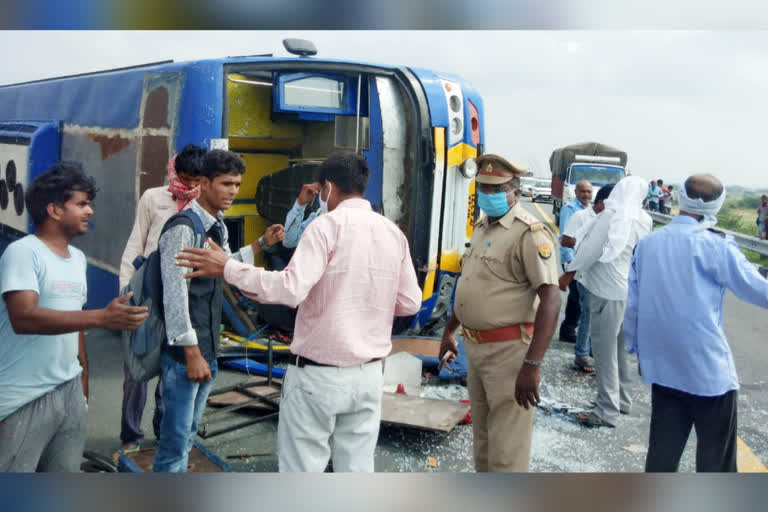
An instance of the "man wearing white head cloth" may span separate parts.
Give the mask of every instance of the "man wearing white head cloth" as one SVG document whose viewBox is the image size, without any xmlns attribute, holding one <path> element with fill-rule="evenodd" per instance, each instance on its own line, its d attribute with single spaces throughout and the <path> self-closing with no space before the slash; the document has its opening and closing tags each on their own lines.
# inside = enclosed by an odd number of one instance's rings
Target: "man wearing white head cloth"
<svg viewBox="0 0 768 512">
<path fill-rule="evenodd" d="M 629 291 L 623 327 L 629 352 L 637 354 L 643 380 L 652 386 L 652 405 L 649 445 L 645 469 L 650 472 L 676 471 L 692 426 L 696 428 L 697 440 L 696 471 L 736 472 L 737 391 L 739 387 L 733 357 L 722 328 L 722 303 L 726 288 L 745 301 L 768 309 L 768 283 L 748 261 L 731 239 L 715 229 L 716 215 L 725 200 L 725 191 L 720 181 L 712 175 L 695 175 L 688 178 L 679 193 L 680 214 L 668 225 L 647 237 L 638 244 L 633 258 L 629 280 Z M 653 279 L 662 273 L 666 277 L 662 280 Z"/>
<path fill-rule="evenodd" d="M 624 338 L 621 330 L 627 294 L 627 283 L 633 251 L 637 242 L 652 230 L 652 220 L 642 208 L 642 203 L 647 193 L 649 183 L 639 176 L 630 176 L 620 181 L 604 202 L 606 208 L 591 221 L 591 226 L 586 228 L 583 240 L 577 244 L 574 258 L 566 268 L 566 273 L 560 279 L 560 287 L 564 290 L 577 273 L 579 282 L 590 292 L 590 334 L 596 372 L 597 395 L 594 408 L 576 416 L 586 425 L 596 427 L 603 426 L 614 427 L 621 413 L 630 414 L 632 402 L 629 392 L 631 378 Z"/>
</svg>

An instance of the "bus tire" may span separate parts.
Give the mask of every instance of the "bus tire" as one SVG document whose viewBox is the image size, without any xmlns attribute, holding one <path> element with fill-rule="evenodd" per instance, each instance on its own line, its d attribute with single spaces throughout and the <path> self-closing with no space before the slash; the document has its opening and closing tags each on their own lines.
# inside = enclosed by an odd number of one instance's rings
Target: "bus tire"
<svg viewBox="0 0 768 512">
<path fill-rule="evenodd" d="M 111 459 L 95 452 L 87 450 L 85 450 L 83 454 L 83 461 L 81 464 L 81 471 L 91 473 L 103 472 L 110 473 L 114 473 L 118 472 L 118 468 Z"/>
</svg>

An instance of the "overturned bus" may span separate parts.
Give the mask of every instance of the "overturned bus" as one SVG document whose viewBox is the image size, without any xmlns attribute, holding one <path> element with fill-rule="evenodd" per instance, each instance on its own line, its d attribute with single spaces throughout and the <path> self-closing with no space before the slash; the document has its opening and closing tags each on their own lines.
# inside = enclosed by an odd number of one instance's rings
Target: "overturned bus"
<svg viewBox="0 0 768 512">
<path fill-rule="evenodd" d="M 369 162 L 371 176 L 366 195 L 374 209 L 398 224 L 407 236 L 423 294 L 422 308 L 409 325 L 416 332 L 449 314 L 460 261 L 475 220 L 473 165 L 462 165 L 483 152 L 483 99 L 467 82 L 456 76 L 415 68 L 315 58 L 297 41 L 286 41 L 286 48 L 299 57 L 252 56 L 183 62 L 170 61 L 0 87 L 0 249 L 34 229 L 24 205 L 24 187 L 56 161 L 79 162 L 99 187 L 88 234 L 73 241 L 88 256 L 88 308 L 102 307 L 118 293 L 118 271 L 122 252 L 133 223 L 138 199 L 146 189 L 167 183 L 167 160 L 188 143 L 235 151 L 243 157 L 247 168 L 236 202 L 225 214 L 233 249 L 253 241 L 272 223 L 282 223 L 302 184 L 311 181 L 312 166 L 340 148 L 360 152 Z"/>
</svg>

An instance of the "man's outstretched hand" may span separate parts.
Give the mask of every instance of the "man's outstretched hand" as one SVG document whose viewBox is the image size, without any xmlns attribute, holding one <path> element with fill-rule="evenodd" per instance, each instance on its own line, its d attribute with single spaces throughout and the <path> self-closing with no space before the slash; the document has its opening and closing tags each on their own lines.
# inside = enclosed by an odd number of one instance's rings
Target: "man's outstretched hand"
<svg viewBox="0 0 768 512">
<path fill-rule="evenodd" d="M 185 248 L 175 256 L 175 262 L 177 266 L 194 269 L 185 275 L 186 280 L 199 277 L 222 277 L 226 263 L 229 259 L 229 255 L 218 245 L 214 241 L 209 238 L 207 242 L 211 249 L 189 248 Z"/>
</svg>

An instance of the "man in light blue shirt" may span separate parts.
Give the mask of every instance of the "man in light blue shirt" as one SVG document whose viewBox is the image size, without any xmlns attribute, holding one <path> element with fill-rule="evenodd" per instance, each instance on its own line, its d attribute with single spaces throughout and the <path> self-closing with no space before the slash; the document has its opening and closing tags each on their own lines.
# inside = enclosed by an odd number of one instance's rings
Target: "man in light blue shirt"
<svg viewBox="0 0 768 512">
<path fill-rule="evenodd" d="M 86 298 L 86 258 L 82 252 L 69 244 L 71 239 L 86 232 L 93 211 L 90 204 L 96 193 L 92 178 L 87 177 L 78 166 L 57 163 L 48 171 L 38 176 L 28 189 L 25 199 L 27 210 L 35 225 L 35 232 L 10 244 L 0 259 L 0 369 L 0 472 L 79 471 L 85 440 L 85 417 L 88 392 L 87 365 L 83 330 L 98 327 L 133 331 L 147 318 L 146 307 L 124 306 L 130 295 L 116 298 L 104 309 L 82 311 Z"/>
<path fill-rule="evenodd" d="M 303 185 L 301 190 L 293 206 L 286 215 L 285 224 L 285 236 L 282 243 L 285 248 L 295 248 L 298 244 L 299 239 L 308 225 L 321 213 L 320 209 L 313 211 L 304 221 L 304 217 L 307 205 L 311 204 L 320 190 L 320 184 L 316 182 Z"/>
<path fill-rule="evenodd" d="M 572 282 L 569 289 L 564 318 L 559 330 L 559 340 L 574 344 L 577 340 L 577 330 L 581 313 L 579 294 L 576 283 Z M 575 198 L 561 208 L 560 213 L 559 231 L 561 235 L 565 232 L 569 221 L 573 214 L 588 207 L 592 198 L 592 184 L 586 180 L 581 180 L 575 187 Z M 561 262 L 563 269 L 573 258 L 574 253 L 573 248 L 563 246 L 561 242 L 560 250 Z"/>
<path fill-rule="evenodd" d="M 726 197 L 721 181 L 710 175 L 694 175 L 687 179 L 679 194 L 680 214 L 667 226 L 641 240 L 636 249 L 630 270 L 628 295 L 623 327 L 629 353 L 637 353 L 643 381 L 652 385 L 652 405 L 649 446 L 645 469 L 650 472 L 676 471 L 692 426 L 696 428 L 697 442 L 696 471 L 736 472 L 737 391 L 739 386 L 733 358 L 722 327 L 722 304 L 726 288 L 745 301 L 768 309 L 768 283 L 725 234 L 708 228 L 716 223 L 716 214 Z"/>
<path fill-rule="evenodd" d="M 648 203 L 648 209 L 651 211 L 659 211 L 659 199 L 663 196 L 663 192 L 654 179 L 650 184 L 647 197 Z"/>
<path fill-rule="evenodd" d="M 309 224 L 321 213 L 320 209 L 313 211 L 305 220 L 304 218 L 307 206 L 312 204 L 320 189 L 320 185 L 317 181 L 303 185 L 297 198 L 293 205 L 286 215 L 284 226 L 284 237 L 282 241 L 282 246 L 263 247 L 264 252 L 270 269 L 277 271 L 283 270 L 289 262 L 301 236 Z M 262 313 L 267 313 L 266 323 L 274 323 L 268 319 L 273 317 L 273 309 L 285 310 L 283 306 L 264 305 Z M 295 313 L 291 316 L 295 318 Z"/>
</svg>

